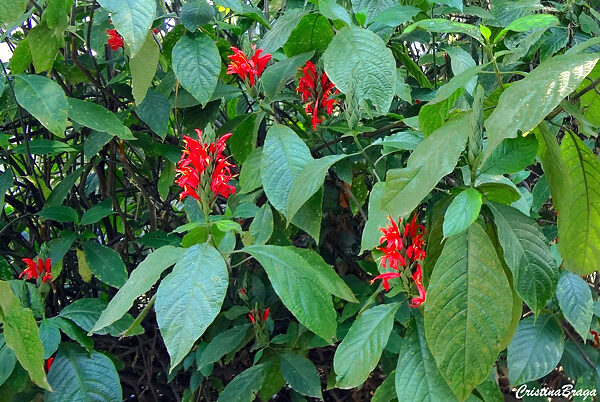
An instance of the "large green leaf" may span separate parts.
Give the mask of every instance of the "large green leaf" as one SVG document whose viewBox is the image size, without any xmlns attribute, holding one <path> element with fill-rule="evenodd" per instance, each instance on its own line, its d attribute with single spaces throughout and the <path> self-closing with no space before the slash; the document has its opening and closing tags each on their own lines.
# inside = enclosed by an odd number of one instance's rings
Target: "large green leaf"
<svg viewBox="0 0 600 402">
<path fill-rule="evenodd" d="M 498 237 L 504 253 L 504 258 L 513 275 L 514 280 L 513 284 L 518 294 L 537 315 L 542 310 L 555 292 L 559 276 L 559 271 L 552 253 L 543 234 L 535 221 L 514 208 L 506 205 L 491 203 L 487 205 L 492 211 L 498 232 Z"/>
<path fill-rule="evenodd" d="M 564 342 L 562 330 L 559 323 L 553 315 L 542 315 L 536 318 L 532 316 L 526 318 L 520 322 L 515 335 L 507 350 L 507 361 L 510 381 L 511 385 L 517 385 L 543 377 L 553 370 L 559 362 L 563 352 Z"/>
<path fill-rule="evenodd" d="M 212 5 L 205 0 L 192 0 L 182 5 L 180 15 L 181 21 L 187 30 L 194 31 L 200 27 L 210 22 L 214 17 L 215 11 Z"/>
<path fill-rule="evenodd" d="M 497 174 L 516 173 L 531 165 L 535 160 L 538 149 L 538 143 L 534 135 L 529 135 L 525 137 L 509 138 L 504 140 L 491 154 L 481 169 L 481 173 L 494 175 Z"/>
<path fill-rule="evenodd" d="M 206 36 L 192 37 L 185 34 L 177 43 L 172 51 L 173 69 L 178 80 L 185 89 L 204 106 L 208 103 L 216 88 L 221 66 L 221 60 L 219 52 L 214 42 L 210 37 Z"/>
<path fill-rule="evenodd" d="M 449 121 L 431 134 L 419 144 L 417 148 L 409 157 L 406 168 L 389 170 L 386 179 L 385 193 L 382 200 L 382 208 L 393 217 L 409 215 L 430 192 L 444 176 L 452 172 L 465 146 L 471 130 L 470 119 L 470 113 L 465 113 Z"/>
<path fill-rule="evenodd" d="M 564 164 L 561 158 L 561 150 L 555 136 L 550 130 L 546 122 L 541 122 L 534 132 L 538 141 L 538 156 L 545 174 L 552 197 L 552 200 L 556 210 L 560 212 L 562 203 L 559 201 L 563 197 L 568 197 L 570 189 L 569 178 Z"/>
<path fill-rule="evenodd" d="M 36 139 L 28 142 L 27 144 L 25 143 L 20 144 L 13 149 L 14 152 L 18 154 L 25 155 L 31 154 L 32 155 L 56 155 L 65 152 L 76 152 L 76 149 L 65 143 L 61 141 L 54 140 L 40 139 Z"/>
<path fill-rule="evenodd" d="M 58 44 L 53 34 L 54 30 L 48 28 L 46 23 L 42 22 L 29 31 L 27 36 L 32 58 L 36 73 L 41 73 L 52 70 L 55 58 L 58 51 Z"/>
<path fill-rule="evenodd" d="M 129 49 L 130 56 L 134 57 L 142 47 L 156 14 L 156 0 L 98 0 L 99 4 L 111 13 L 111 20 L 118 32 L 123 38 Z"/>
<path fill-rule="evenodd" d="M 262 48 L 265 53 L 273 53 L 283 46 L 288 40 L 292 32 L 306 13 L 302 9 L 295 8 L 288 11 L 276 19 L 272 27 L 264 36 L 260 43 L 260 48 Z"/>
<path fill-rule="evenodd" d="M 478 218 L 482 203 L 482 194 L 477 190 L 472 188 L 468 188 L 455 197 L 450 204 L 445 212 L 443 226 L 443 234 L 445 238 L 465 231 Z"/>
<path fill-rule="evenodd" d="M 264 244 L 268 241 L 272 234 L 274 229 L 273 214 L 271 207 L 267 202 L 258 210 L 249 228 L 255 243 L 256 244 Z"/>
<path fill-rule="evenodd" d="M 14 88 L 17 102 L 37 119 L 51 132 L 59 136 L 64 137 L 64 132 L 67 126 L 67 109 L 68 111 L 67 99 L 61 87 L 54 81 L 45 77 L 36 75 L 26 75 L 22 74 L 15 77 L 15 83 Z"/>
<path fill-rule="evenodd" d="M 451 237 L 447 240 L 434 268 L 427 291 L 428 297 L 425 303 L 425 327 L 427 342 L 442 374 L 452 390 L 460 400 L 464 400 L 472 390 L 487 378 L 500 352 L 499 343 L 509 329 L 513 297 L 509 284 L 493 245 L 483 228 L 478 224 L 473 224 L 467 231 Z"/>
<path fill-rule="evenodd" d="M 98 298 L 83 298 L 74 301 L 63 309 L 60 313 L 60 317 L 68 319 L 85 331 L 91 331 L 94 325 L 100 317 L 102 311 L 107 308 L 108 302 Z M 124 316 L 100 330 L 95 332 L 101 335 L 109 334 L 113 336 L 118 336 L 130 327 L 134 319 L 130 314 L 124 314 Z M 143 333 L 140 331 L 135 334 Z"/>
<path fill-rule="evenodd" d="M 343 29 L 336 34 L 323 55 L 325 70 L 330 79 L 340 91 L 346 94 L 352 89 L 357 97 L 356 101 L 360 105 L 369 100 L 379 113 L 387 113 L 395 94 L 396 82 L 396 63 L 391 51 L 379 36 L 369 30 L 356 27 L 349 27 Z"/>
<path fill-rule="evenodd" d="M 41 388 L 51 390 L 51 387 L 46 378 L 44 371 L 43 346 L 39 336 L 39 330 L 33 314 L 31 310 L 23 308 L 19 300 L 13 293 L 8 282 L 4 281 L 0 281 L 0 318 L 3 323 L 3 331 L 6 344 L 15 354 L 21 366 L 27 370 L 32 381 Z"/>
<path fill-rule="evenodd" d="M 152 33 L 149 32 L 142 46 L 137 54 L 133 58 L 132 56 L 129 63 L 132 79 L 132 93 L 136 104 L 140 105 L 143 101 L 149 88 L 151 87 L 160 55 L 160 50 Z"/>
<path fill-rule="evenodd" d="M 574 133 L 567 131 L 561 145 L 561 157 L 565 167 L 566 181 L 570 184 L 561 189 L 565 192 L 560 195 L 561 204 L 559 210 L 558 227 L 559 249 L 564 260 L 565 268 L 581 275 L 590 274 L 598 269 L 598 256 L 600 256 L 600 162 L 594 154 Z"/>
<path fill-rule="evenodd" d="M 236 376 L 234 379 L 229 382 L 223 391 L 219 396 L 217 402 L 228 402 L 232 401 L 241 402 L 251 402 L 255 397 L 255 393 L 260 390 L 265 380 L 269 364 L 264 363 L 258 365 L 252 366 Z"/>
<path fill-rule="evenodd" d="M 484 41 L 478 28 L 473 25 L 441 18 L 436 18 L 434 19 L 429 19 L 421 20 L 409 26 L 403 30 L 403 34 L 407 34 L 418 28 L 426 30 L 430 32 L 443 33 L 460 33 L 468 35 L 479 41 L 483 45 Z"/>
<path fill-rule="evenodd" d="M 351 18 L 346 9 L 342 5 L 337 4 L 335 0 L 319 0 L 318 4 L 320 13 L 325 17 L 331 20 L 340 20 L 344 22 L 349 26 L 352 24 Z"/>
<path fill-rule="evenodd" d="M 7 27 L 10 24 L 15 22 L 26 10 L 29 0 L 4 0 L 0 2 L 0 25 Z"/>
<path fill-rule="evenodd" d="M 405 23 L 413 19 L 421 10 L 415 7 L 411 6 L 396 4 L 395 1 L 393 6 L 385 9 L 385 12 L 381 12 L 374 18 L 373 22 L 389 27 L 396 27 Z"/>
<path fill-rule="evenodd" d="M 352 0 L 352 9 L 355 14 L 360 13 L 366 15 L 366 22 L 369 23 L 374 20 L 374 18 L 381 14 L 385 10 L 389 8 L 398 4 L 398 2 L 394 0 Z"/>
<path fill-rule="evenodd" d="M 421 314 L 414 314 L 415 320 L 409 325 L 400 350 L 397 363 L 395 379 L 396 393 L 399 401 L 455 401 L 456 399 L 440 372 L 426 342 L 423 318 Z"/>
<path fill-rule="evenodd" d="M 108 198 L 89 209 L 84 212 L 81 218 L 80 225 L 86 225 L 96 223 L 105 217 L 110 215 L 113 213 L 112 206 L 112 198 Z"/>
<path fill-rule="evenodd" d="M 43 358 L 47 359 L 53 355 L 56 352 L 61 341 L 60 329 L 55 322 L 44 318 L 41 322 L 39 326 L 40 339 L 42 342 L 44 350 Z M 1 353 L 1 347 L 0 350 Z"/>
<path fill-rule="evenodd" d="M 251 324 L 243 324 L 220 333 L 212 339 L 208 345 L 203 349 L 201 353 L 197 353 L 196 358 L 196 363 L 199 370 L 210 364 L 218 361 L 226 354 L 235 349 L 244 338 Z"/>
<path fill-rule="evenodd" d="M 348 389 L 359 386 L 367 379 L 380 360 L 384 348 L 387 343 L 394 324 L 394 316 L 401 303 L 392 304 L 384 304 L 373 307 L 363 312 L 352 325 L 343 340 L 338 346 L 334 356 L 334 369 L 336 373 L 336 387 Z"/>
<path fill-rule="evenodd" d="M 312 51 L 324 52 L 327 47 L 334 36 L 334 32 L 329 21 L 324 17 L 318 14 L 304 15 L 296 27 L 291 33 L 283 48 L 284 52 L 288 57 Z"/>
<path fill-rule="evenodd" d="M 8 379 L 13 371 L 17 361 L 17 359 L 14 353 L 5 343 L 4 334 L 0 334 L 0 387 Z"/>
<path fill-rule="evenodd" d="M 130 277 L 112 299 L 90 331 L 90 334 L 97 332 L 118 320 L 130 309 L 136 299 L 148 291 L 157 282 L 164 270 L 177 262 L 187 250 L 171 246 L 164 246 L 154 251 L 145 258 L 132 273 Z"/>
<path fill-rule="evenodd" d="M 336 335 L 336 315 L 330 295 L 334 291 L 324 286 L 321 275 L 315 275 L 319 271 L 301 256 L 296 248 L 267 245 L 261 246 L 255 246 L 244 247 L 244 251 L 252 255 L 264 268 L 275 291 L 284 304 L 303 325 L 327 341 L 331 341 Z"/>
<path fill-rule="evenodd" d="M 136 112 L 137 116 L 151 128 L 157 135 L 163 139 L 167 136 L 168 130 L 170 111 L 170 105 L 168 99 L 159 93 L 151 89 L 149 89 L 142 103 L 137 107 Z"/>
<path fill-rule="evenodd" d="M 427 104 L 420 109 L 418 117 L 421 131 L 424 136 L 428 136 L 443 125 L 450 113 L 457 99 L 462 95 L 463 91 L 462 86 L 453 92 L 447 95 L 443 101 Z"/>
<path fill-rule="evenodd" d="M 53 206 L 44 207 L 37 215 L 41 217 L 41 218 L 53 220 L 57 222 L 77 222 L 79 218 L 78 214 L 73 208 L 61 205 Z"/>
<path fill-rule="evenodd" d="M 83 349 L 72 343 L 65 343 L 61 346 L 48 374 L 48 379 L 55 392 L 45 392 L 45 401 L 52 402 L 77 401 L 95 401 L 118 402 L 122 401 L 122 391 L 118 373 L 112 360 L 105 355 L 96 351 L 88 353 Z"/>
<path fill-rule="evenodd" d="M 165 277 L 158 288 L 155 309 L 158 323 L 164 342 L 171 357 L 171 370 L 184 359 L 196 341 L 213 321 L 221 309 L 229 281 L 227 266 L 220 253 L 207 243 L 190 247 L 178 261 L 170 274 Z"/>
<path fill-rule="evenodd" d="M 594 67 L 600 56 L 588 54 L 580 54 L 578 55 L 563 55 L 554 57 L 542 63 L 523 79 L 509 86 L 502 94 L 494 111 L 485 121 L 485 127 L 487 131 L 488 141 L 484 157 L 484 161 L 488 158 L 498 145 L 506 138 L 516 138 L 519 131 L 526 133 L 533 129 L 568 95 L 575 90 Z"/>
<path fill-rule="evenodd" d="M 83 242 L 83 250 L 89 267 L 92 272 L 98 279 L 107 284 L 116 288 L 123 286 L 127 279 L 127 270 L 121 258 L 117 252 L 110 248 L 100 244 L 94 240 Z"/>
<path fill-rule="evenodd" d="M 288 351 L 282 354 L 280 365 L 282 374 L 284 378 L 297 393 L 311 397 L 322 399 L 321 386 L 319 375 L 313 363 L 307 358 Z"/>
<path fill-rule="evenodd" d="M 563 271 L 558 283 L 556 291 L 556 298 L 565 317 L 575 330 L 584 340 L 587 339 L 593 315 L 593 303 L 592 294 L 588 283 L 577 275 L 567 271 Z"/>
<path fill-rule="evenodd" d="M 65 199 L 83 172 L 83 168 L 79 168 L 74 172 L 70 174 L 59 182 L 53 189 L 50 195 L 46 200 L 45 207 L 63 204 L 62 203 Z"/>
<path fill-rule="evenodd" d="M 498 34 L 494 40 L 494 42 L 498 42 L 508 31 L 520 32 L 524 32 L 532 30 L 536 30 L 560 24 L 558 18 L 553 15 L 547 14 L 535 14 L 533 15 L 524 16 L 513 21 Z"/>
<path fill-rule="evenodd" d="M 117 116 L 102 106 L 91 102 L 73 98 L 68 98 L 69 112 L 69 118 L 74 121 L 89 128 L 117 136 L 126 140 L 135 140 L 129 128 L 123 125 Z"/>
</svg>

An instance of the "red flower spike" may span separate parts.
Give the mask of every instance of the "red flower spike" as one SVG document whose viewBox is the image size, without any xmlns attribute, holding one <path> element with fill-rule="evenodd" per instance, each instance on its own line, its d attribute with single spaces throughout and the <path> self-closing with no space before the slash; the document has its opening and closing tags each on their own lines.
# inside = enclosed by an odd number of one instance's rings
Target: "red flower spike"
<svg viewBox="0 0 600 402">
<path fill-rule="evenodd" d="M 307 103 L 305 110 L 307 114 L 312 114 L 311 123 L 314 130 L 316 130 L 317 125 L 323 121 L 323 117 L 318 117 L 326 113 L 331 116 L 333 108 L 337 101 L 329 98 L 332 94 L 338 93 L 340 91 L 334 90 L 334 86 L 324 71 L 321 75 L 320 78 L 315 66 L 311 61 L 307 61 L 306 65 L 302 70 L 303 75 L 299 80 L 297 90 L 301 95 L 302 101 Z"/>
<path fill-rule="evenodd" d="M 370 284 L 374 283 L 375 280 L 382 279 L 382 283 L 385 290 L 389 292 L 390 288 L 388 280 L 402 276 L 400 275 L 402 274 L 395 272 L 387 272 L 389 273 L 384 273 L 377 276 L 372 280 L 371 279 Z"/>
<path fill-rule="evenodd" d="M 264 312 L 263 314 L 262 321 L 266 321 L 269 315 L 270 311 L 270 307 L 268 307 Z"/>
<path fill-rule="evenodd" d="M 122 37 L 115 28 L 111 30 L 107 29 L 106 32 L 109 36 L 108 41 L 109 48 L 114 51 L 118 50 L 120 48 L 124 47 L 124 42 Z"/>
<path fill-rule="evenodd" d="M 262 49 L 255 50 L 254 54 L 250 59 L 239 49 L 235 47 L 230 47 L 234 54 L 227 57 L 232 61 L 228 66 L 227 74 L 237 74 L 243 81 L 249 80 L 249 86 L 254 86 L 256 79 L 260 77 L 266 66 L 272 57 L 270 54 L 260 55 L 262 53 Z"/>
<path fill-rule="evenodd" d="M 42 282 L 47 282 L 52 280 L 51 271 L 51 259 L 49 258 L 44 261 L 39 257 L 37 261 L 37 265 L 32 259 L 28 258 L 24 258 L 21 260 L 27 264 L 27 268 L 19 275 L 19 279 L 25 275 L 27 275 L 27 279 L 36 279 L 40 276 L 42 276 Z"/>
<path fill-rule="evenodd" d="M 248 315 L 249 318 L 252 324 L 255 324 L 255 320 L 253 315 L 253 311 L 251 311 Z"/>
<path fill-rule="evenodd" d="M 50 358 L 46 360 L 45 365 L 45 371 L 47 374 L 50 370 L 54 360 L 54 357 L 50 357 Z"/>
</svg>

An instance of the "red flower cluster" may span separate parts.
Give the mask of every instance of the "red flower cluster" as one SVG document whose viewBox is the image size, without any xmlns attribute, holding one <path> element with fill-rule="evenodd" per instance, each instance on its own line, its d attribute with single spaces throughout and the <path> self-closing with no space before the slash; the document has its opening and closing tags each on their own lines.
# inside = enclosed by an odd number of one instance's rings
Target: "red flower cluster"
<svg viewBox="0 0 600 402">
<path fill-rule="evenodd" d="M 234 54 L 227 57 L 232 61 L 228 66 L 227 74 L 236 74 L 243 80 L 249 79 L 249 83 L 251 87 L 254 86 L 255 81 L 263 72 L 267 64 L 272 58 L 271 54 L 259 55 L 262 53 L 262 49 L 255 50 L 254 46 L 255 53 L 249 60 L 241 50 L 235 47 L 231 47 L 234 53 Z"/>
<path fill-rule="evenodd" d="M 260 311 L 251 310 L 248 316 L 253 325 L 254 323 L 255 325 L 256 321 L 266 321 L 269 315 L 270 311 L 270 307 L 269 307 L 263 312 L 262 317 L 259 312 Z"/>
<path fill-rule="evenodd" d="M 124 42 L 122 37 L 115 28 L 111 30 L 107 29 L 106 32 L 109 36 L 108 41 L 108 45 L 110 49 L 114 51 L 119 49 L 120 48 L 124 47 Z"/>
<path fill-rule="evenodd" d="M 25 258 L 21 260 L 26 263 L 28 267 L 19 275 L 19 279 L 20 278 L 27 274 L 27 279 L 36 279 L 40 276 L 42 276 L 42 282 L 52 281 L 51 270 L 51 259 L 47 258 L 45 261 L 38 257 L 37 265 L 31 258 Z"/>
<path fill-rule="evenodd" d="M 226 160 L 228 159 L 222 154 L 225 148 L 225 142 L 232 134 L 228 133 L 219 138 L 217 142 L 203 143 L 188 136 L 184 137 L 185 148 L 176 169 L 180 176 L 177 180 L 177 184 L 184 189 L 180 196 L 180 202 L 187 196 L 191 196 L 197 200 L 201 201 L 200 193 L 209 194 L 208 188 L 213 192 L 213 200 L 218 194 L 226 198 L 235 192 L 235 186 L 228 184 L 229 180 L 234 177 L 230 169 L 235 166 Z M 196 129 L 199 138 L 201 141 L 202 130 Z"/>
<path fill-rule="evenodd" d="M 424 244 L 423 236 L 425 232 L 424 226 L 416 223 L 417 216 L 415 213 L 411 222 L 405 225 L 403 233 L 401 233 L 399 228 L 395 221 L 389 216 L 390 225 L 379 230 L 384 234 L 380 239 L 380 243 L 386 246 L 378 248 L 385 253 L 381 258 L 383 267 L 399 270 L 399 266 L 410 269 L 415 267 L 415 272 L 411 275 L 418 289 L 419 295 L 411 300 L 411 307 L 417 307 L 425 301 L 426 297 L 426 293 L 422 283 L 422 271 L 419 262 L 425 258 L 426 252 L 423 250 Z M 372 280 L 371 283 L 378 279 L 382 279 L 382 283 L 385 290 L 389 291 L 390 288 L 388 280 L 402 276 L 400 272 L 388 272 L 379 275 Z"/>
<path fill-rule="evenodd" d="M 315 66 L 311 61 L 307 61 L 306 66 L 302 69 L 303 75 L 299 81 L 297 91 L 301 93 L 302 100 L 307 103 L 305 107 L 306 114 L 312 114 L 312 127 L 316 130 L 317 124 L 323 122 L 323 117 L 319 118 L 319 114 L 323 115 L 326 111 L 327 115 L 331 115 L 334 105 L 338 102 L 334 99 L 330 99 L 329 96 L 340 91 L 333 92 L 334 86 L 324 71 L 320 76 L 320 79 Z"/>
</svg>

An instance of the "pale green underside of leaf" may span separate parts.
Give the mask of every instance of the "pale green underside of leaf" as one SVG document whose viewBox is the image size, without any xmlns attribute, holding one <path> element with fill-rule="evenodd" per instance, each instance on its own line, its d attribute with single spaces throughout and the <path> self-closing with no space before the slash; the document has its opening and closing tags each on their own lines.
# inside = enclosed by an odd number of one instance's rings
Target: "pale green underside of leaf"
<svg viewBox="0 0 600 402">
<path fill-rule="evenodd" d="M 588 283 L 577 275 L 567 271 L 563 271 L 558 284 L 556 295 L 560 307 L 565 317 L 575 330 L 584 340 L 587 339 L 593 315 L 593 303 L 592 294 Z"/>
<path fill-rule="evenodd" d="M 129 64 L 132 77 L 132 91 L 136 105 L 140 105 L 143 101 L 149 88 L 151 87 L 153 78 L 156 72 L 156 67 L 159 60 L 160 52 L 159 47 L 154 38 L 153 34 L 149 32 L 142 46 L 136 56 L 131 58 Z"/>
<path fill-rule="evenodd" d="M 126 140 L 136 140 L 129 128 L 123 125 L 116 115 L 102 106 L 91 102 L 73 98 L 68 98 L 68 110 L 69 118 L 77 123 L 95 130 L 117 136 Z"/>
</svg>

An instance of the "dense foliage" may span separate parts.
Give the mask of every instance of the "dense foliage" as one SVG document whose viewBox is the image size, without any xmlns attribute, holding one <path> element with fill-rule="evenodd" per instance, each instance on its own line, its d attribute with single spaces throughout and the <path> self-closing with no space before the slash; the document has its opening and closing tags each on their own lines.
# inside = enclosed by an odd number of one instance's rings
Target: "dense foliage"
<svg viewBox="0 0 600 402">
<path fill-rule="evenodd" d="M 251 0 L 0 0 L 1 68 L 0 97 L 0 401 L 218 400 L 296 400 L 502 401 L 504 396 L 553 391 L 579 400 L 595 395 L 599 374 L 600 169 L 598 131 L 600 124 L 600 17 L 598 1 L 480 0 Z"/>
</svg>

